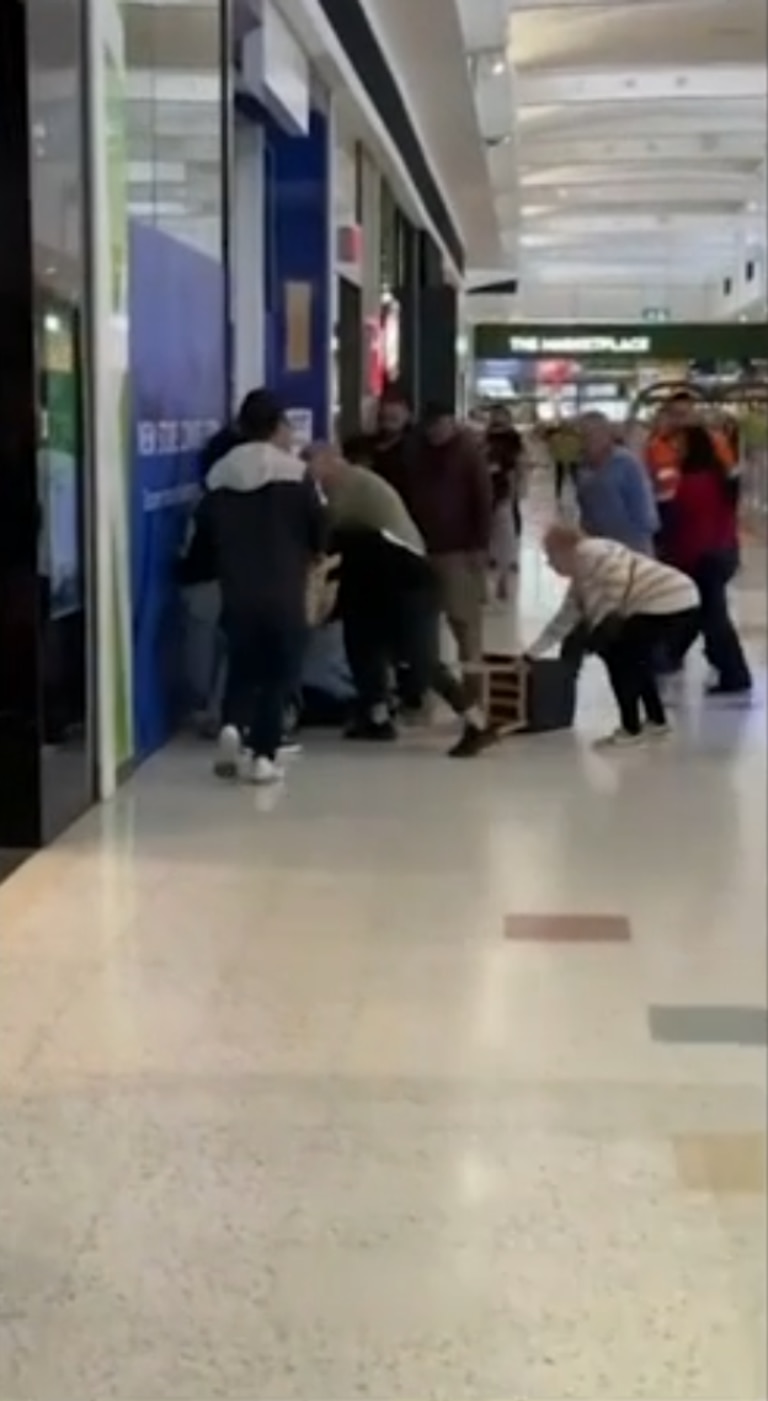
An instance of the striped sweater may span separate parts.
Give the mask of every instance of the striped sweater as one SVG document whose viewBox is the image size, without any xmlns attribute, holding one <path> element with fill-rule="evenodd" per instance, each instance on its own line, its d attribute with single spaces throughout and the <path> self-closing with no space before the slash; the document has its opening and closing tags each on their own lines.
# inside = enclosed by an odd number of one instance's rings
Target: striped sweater
<svg viewBox="0 0 768 1401">
<path fill-rule="evenodd" d="M 695 584 L 683 573 L 646 555 L 635 552 L 613 541 L 589 538 L 580 542 L 576 548 L 576 564 L 570 587 L 559 611 L 528 650 L 529 656 L 541 656 L 562 641 L 580 622 L 595 629 L 607 616 L 618 613 L 628 618 L 639 614 L 668 615 L 699 607 L 699 595 Z"/>
</svg>

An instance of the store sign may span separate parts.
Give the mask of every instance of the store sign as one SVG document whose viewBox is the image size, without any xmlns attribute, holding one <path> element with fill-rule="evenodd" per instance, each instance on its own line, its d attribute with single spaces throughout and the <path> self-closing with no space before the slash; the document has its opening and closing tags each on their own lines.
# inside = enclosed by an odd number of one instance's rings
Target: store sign
<svg viewBox="0 0 768 1401">
<path fill-rule="evenodd" d="M 299 452 L 305 448 L 311 446 L 314 439 L 314 416 L 311 409 L 300 407 L 293 407 L 286 410 L 285 418 L 291 430 L 294 449 Z"/>
<path fill-rule="evenodd" d="M 607 335 L 581 336 L 523 336 L 515 335 L 509 338 L 509 347 L 514 354 L 559 356 L 566 355 L 647 355 L 651 349 L 651 338 L 645 335 L 620 337 Z"/>
</svg>

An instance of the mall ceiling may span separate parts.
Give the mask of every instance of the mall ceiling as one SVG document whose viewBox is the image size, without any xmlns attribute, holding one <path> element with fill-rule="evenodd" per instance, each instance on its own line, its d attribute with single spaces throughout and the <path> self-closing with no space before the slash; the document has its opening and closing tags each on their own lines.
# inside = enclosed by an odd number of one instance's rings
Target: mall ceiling
<svg viewBox="0 0 768 1401">
<path fill-rule="evenodd" d="M 519 274 L 522 287 L 608 284 L 693 285 L 721 276 L 732 258 L 757 243 L 764 248 L 766 235 L 767 11 L 765 0 L 459 0 L 466 48 L 506 257 Z"/>
</svg>

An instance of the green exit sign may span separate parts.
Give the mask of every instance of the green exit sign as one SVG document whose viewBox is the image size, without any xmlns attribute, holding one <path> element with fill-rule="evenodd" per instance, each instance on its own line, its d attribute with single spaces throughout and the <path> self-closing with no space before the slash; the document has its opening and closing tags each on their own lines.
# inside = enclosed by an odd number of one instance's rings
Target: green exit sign
<svg viewBox="0 0 768 1401">
<path fill-rule="evenodd" d="M 653 323 L 664 323 L 670 321 L 670 314 L 667 308 L 650 307 L 643 309 L 642 316 L 643 321 Z"/>
</svg>

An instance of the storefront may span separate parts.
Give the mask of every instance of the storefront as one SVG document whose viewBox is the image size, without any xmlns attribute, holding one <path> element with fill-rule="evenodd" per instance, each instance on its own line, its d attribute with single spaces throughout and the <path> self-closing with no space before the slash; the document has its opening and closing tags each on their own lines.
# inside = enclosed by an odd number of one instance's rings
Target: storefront
<svg viewBox="0 0 768 1401">
<path fill-rule="evenodd" d="M 53 10 L 41 0 L 13 1 L 2 12 L 2 151 L 5 203 L 1 235 L 3 369 L 0 405 L 0 872 L 54 837 L 98 798 L 109 796 L 137 762 L 171 736 L 180 712 L 183 669 L 179 647 L 181 608 L 174 567 L 198 481 L 200 444 L 229 410 L 227 308 L 229 44 L 220 0 L 164 8 L 107 0 L 65 0 Z"/>
<path fill-rule="evenodd" d="M 473 391 L 475 404 L 495 400 L 514 402 L 522 419 L 549 422 L 590 409 L 600 410 L 619 423 L 625 420 L 640 396 L 657 382 L 690 381 L 710 389 L 736 383 L 745 377 L 760 378 L 768 368 L 768 347 L 765 327 L 748 323 L 687 325 L 563 326 L 553 324 L 481 325 L 474 329 Z"/>
<path fill-rule="evenodd" d="M 1 15 L 0 151 L 3 173 L 3 218 L 0 229 L 0 344 L 3 348 L 0 390 L 0 877 L 19 857 L 49 841 L 90 804 L 96 791 L 96 715 L 91 700 L 91 648 L 94 584 L 91 566 L 91 462 L 86 406 L 89 399 L 87 166 L 82 94 L 86 79 L 80 42 L 84 21 L 82 0 L 65 0 L 54 9 L 35 0 L 10 0 Z"/>
</svg>

